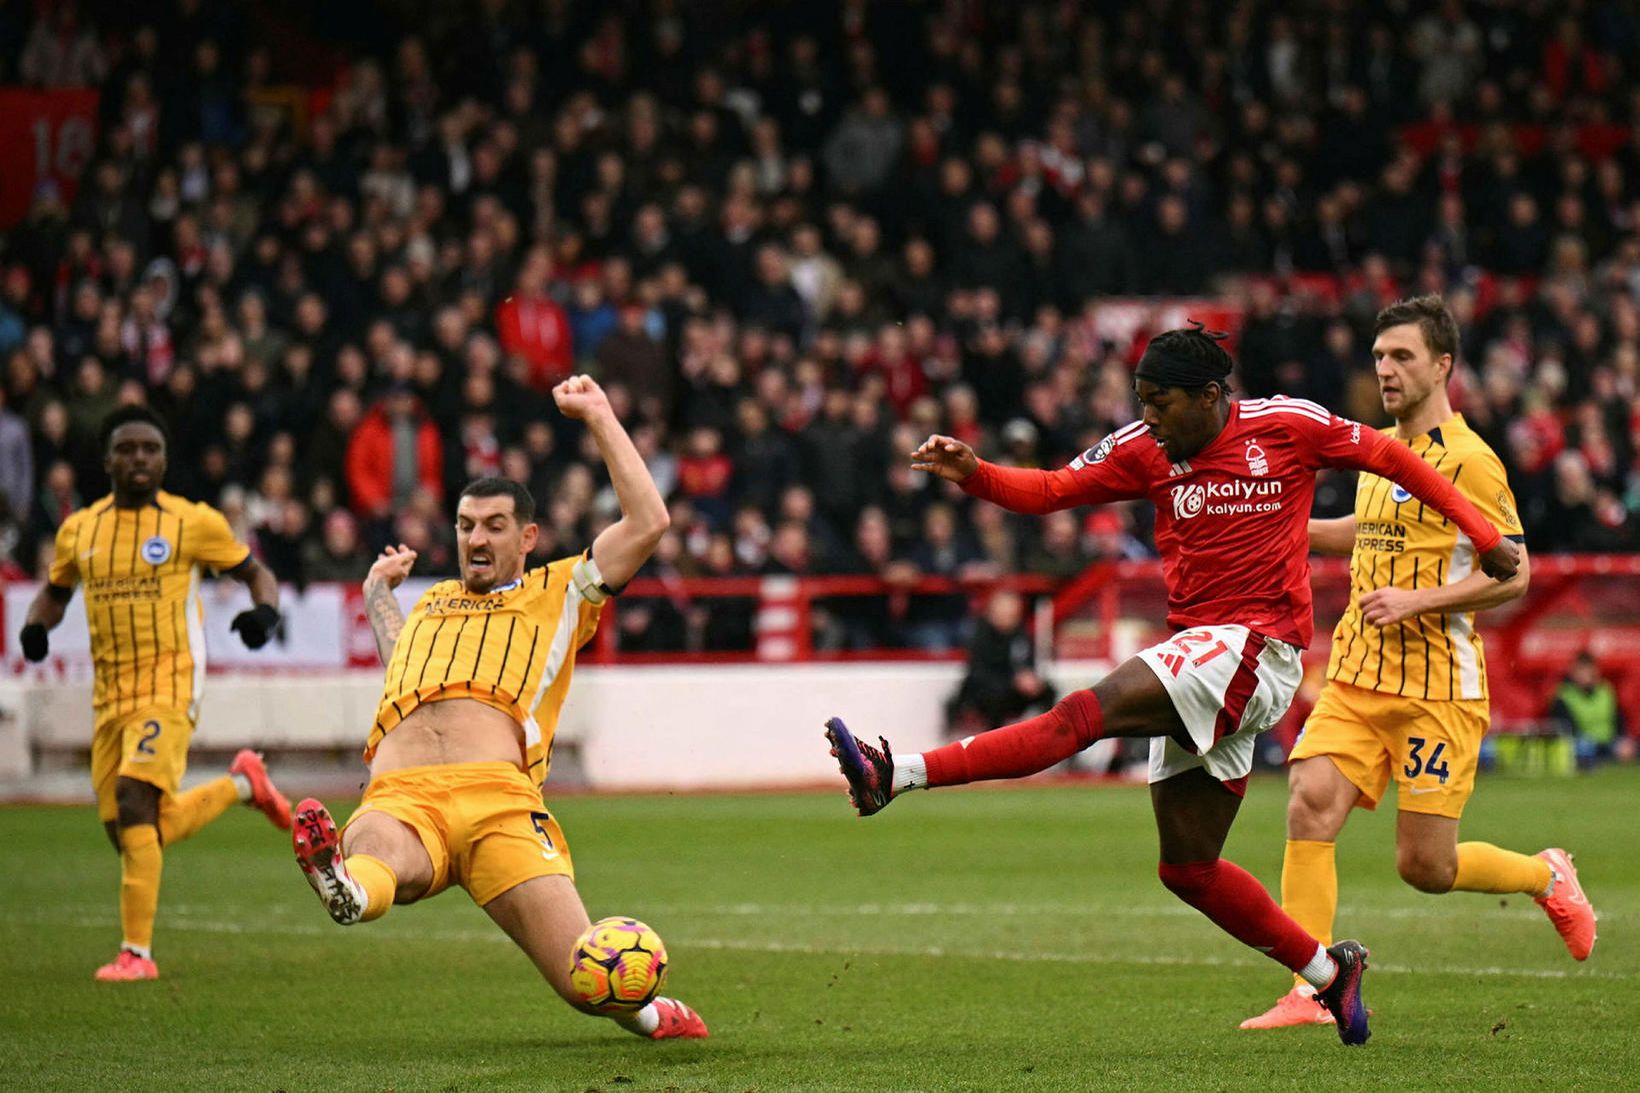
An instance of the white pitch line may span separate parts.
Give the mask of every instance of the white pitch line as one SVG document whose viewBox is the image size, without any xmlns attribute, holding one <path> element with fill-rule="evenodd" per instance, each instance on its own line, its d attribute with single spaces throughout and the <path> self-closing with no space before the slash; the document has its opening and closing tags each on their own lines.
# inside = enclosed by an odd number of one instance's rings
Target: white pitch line
<svg viewBox="0 0 1640 1093">
<path fill-rule="evenodd" d="M 954 951 L 943 947 L 847 949 L 799 944 L 749 942 L 696 939 L 686 943 L 700 949 L 738 951 L 787 952 L 809 955 L 875 956 L 884 957 L 961 957 L 1025 963 L 1206 967 L 1265 967 L 1268 963 L 1244 958 L 1134 954 L 1119 956 L 1080 954 L 1035 954 L 1006 951 L 985 952 L 963 949 Z M 1455 976 L 1544 978 L 1549 979 L 1587 978 L 1627 980 L 1635 977 L 1622 973 L 1587 970 L 1576 972 L 1552 969 L 1516 969 L 1500 967 L 1423 966 L 1415 967 L 1371 961 L 1370 970 L 1394 974 L 1435 974 Z"/>
<path fill-rule="evenodd" d="M 1265 967 L 1267 962 L 1241 957 L 1179 956 L 1164 954 L 1130 954 L 1118 956 L 1078 953 L 1023 953 L 1016 951 L 953 950 L 942 946 L 882 946 L 867 948 L 672 935 L 675 949 L 686 949 L 828 956 L 847 958 L 944 958 L 953 957 L 1021 963 L 1043 963 L 1098 966 Z M 1373 961 L 1370 968 L 1379 973 L 1547 979 L 1595 979 L 1628 981 L 1637 977 L 1633 974 L 1591 969 L 1573 971 L 1558 969 L 1426 965 L 1417 967 Z M 175 917 L 163 920 L 164 930 L 230 935 L 308 937 L 336 936 L 340 928 L 322 923 L 240 923 Z M 375 932 L 383 940 L 473 943 L 478 942 L 511 943 L 500 931 L 485 930 L 400 928 Z M 107 916 L 45 917 L 16 916 L 8 921 L 15 923 L 106 929 L 112 922 Z"/>
<path fill-rule="evenodd" d="M 1018 917 L 1044 915 L 1086 915 L 1090 917 L 1166 917 L 1199 918 L 1200 912 L 1180 902 L 1111 906 L 1083 903 L 963 903 L 905 902 L 839 905 L 739 903 L 717 906 L 649 904 L 657 912 L 756 917 L 765 916 L 807 917 L 884 915 L 910 917 L 961 916 L 988 917 Z M 1469 901 L 1454 901 L 1440 908 L 1402 906 L 1379 908 L 1342 906 L 1340 917 L 1380 918 L 1393 920 L 1470 919 L 1478 916 L 1540 921 L 1542 912 L 1526 904 L 1511 908 L 1481 907 Z M 1620 912 L 1598 915 L 1601 922 L 1618 921 L 1631 916 Z"/>
<path fill-rule="evenodd" d="M 1080 915 L 1092 920 L 1100 918 L 1198 918 L 1201 913 L 1185 904 L 1171 900 L 1165 903 L 1108 905 L 1064 902 L 1005 902 L 1001 903 L 920 901 L 852 904 L 831 904 L 739 902 L 717 905 L 645 901 L 644 906 L 652 915 L 720 917 L 771 917 L 804 918 L 886 916 L 911 917 L 1023 917 Z M 1472 921 L 1476 919 L 1528 921 L 1541 921 L 1544 915 L 1524 898 L 1505 909 L 1462 898 L 1441 902 L 1441 906 L 1405 906 L 1380 907 L 1343 905 L 1339 910 L 1339 918 L 1369 921 L 1373 919 L 1428 921 L 1434 919 Z M 265 904 L 258 908 L 259 915 L 306 917 L 310 907 L 305 899 L 300 905 L 285 903 Z M 205 904 L 164 905 L 163 915 L 212 916 L 220 913 L 220 906 Z M 88 916 L 105 913 L 104 904 L 62 905 L 58 914 Z M 1637 917 L 1629 912 L 1599 912 L 1598 921 L 1607 925 Z"/>
</svg>

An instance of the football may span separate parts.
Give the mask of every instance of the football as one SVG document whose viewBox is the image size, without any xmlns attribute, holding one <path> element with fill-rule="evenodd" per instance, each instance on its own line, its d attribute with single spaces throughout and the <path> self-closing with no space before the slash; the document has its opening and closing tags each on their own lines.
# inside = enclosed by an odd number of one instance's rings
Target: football
<svg viewBox="0 0 1640 1093">
<path fill-rule="evenodd" d="M 637 1011 L 654 999 L 663 987 L 667 971 L 667 955 L 663 942 L 652 928 L 632 918 L 608 917 L 593 923 L 577 940 L 571 956 L 571 983 L 577 997 L 597 1012 L 605 1014 Z"/>
</svg>

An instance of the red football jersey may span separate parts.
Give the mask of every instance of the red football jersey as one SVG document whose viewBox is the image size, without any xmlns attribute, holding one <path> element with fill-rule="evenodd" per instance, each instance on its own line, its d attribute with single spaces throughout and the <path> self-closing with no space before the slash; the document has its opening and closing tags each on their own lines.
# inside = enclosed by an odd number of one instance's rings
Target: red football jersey
<svg viewBox="0 0 1640 1093">
<path fill-rule="evenodd" d="M 970 494 L 1020 512 L 1044 513 L 1078 505 L 1146 498 L 1156 507 L 1156 538 L 1169 599 L 1168 625 L 1178 630 L 1200 625 L 1240 624 L 1263 635 L 1303 647 L 1312 641 L 1313 617 L 1307 525 L 1311 511 L 1316 471 L 1329 467 L 1369 471 L 1401 484 L 1419 499 L 1451 518 L 1483 554 L 1497 545 L 1502 535 L 1445 478 L 1395 440 L 1302 399 L 1276 398 L 1233 402 L 1226 427 L 1191 459 L 1171 465 L 1141 421 L 1123 427 L 1058 471 L 1008 469 L 986 463 L 961 485 Z"/>
</svg>

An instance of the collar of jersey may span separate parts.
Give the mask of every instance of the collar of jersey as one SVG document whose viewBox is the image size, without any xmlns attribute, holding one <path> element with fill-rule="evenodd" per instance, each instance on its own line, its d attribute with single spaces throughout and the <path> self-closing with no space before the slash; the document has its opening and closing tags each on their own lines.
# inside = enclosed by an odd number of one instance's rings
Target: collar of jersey
<svg viewBox="0 0 1640 1093">
<path fill-rule="evenodd" d="M 500 594 L 517 588 L 522 586 L 524 579 L 522 575 L 520 577 L 504 585 L 492 588 L 488 594 Z"/>
</svg>

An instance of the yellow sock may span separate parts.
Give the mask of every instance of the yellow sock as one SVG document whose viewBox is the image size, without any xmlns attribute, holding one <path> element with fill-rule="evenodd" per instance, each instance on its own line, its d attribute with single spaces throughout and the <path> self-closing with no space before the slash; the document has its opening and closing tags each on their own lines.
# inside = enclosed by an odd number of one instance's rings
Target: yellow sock
<svg viewBox="0 0 1640 1093">
<path fill-rule="evenodd" d="M 223 776 L 183 793 L 163 798 L 160 805 L 158 828 L 161 840 L 166 845 L 173 845 L 187 838 L 218 817 L 239 800 L 238 790 L 231 777 Z"/>
<path fill-rule="evenodd" d="M 1281 883 L 1282 909 L 1296 922 L 1325 946 L 1330 944 L 1336 913 L 1338 888 L 1335 861 L 1335 843 L 1289 839 L 1285 845 Z M 1303 982 L 1302 977 L 1295 977 L 1295 981 Z"/>
<path fill-rule="evenodd" d="M 145 824 L 120 828 L 122 875 L 120 893 L 120 913 L 124 945 L 146 951 L 151 948 L 154 922 L 156 915 L 163 860 L 159 834 L 154 825 Z"/>
<path fill-rule="evenodd" d="M 1543 859 L 1503 849 L 1485 842 L 1464 842 L 1457 845 L 1458 867 L 1452 890 L 1505 894 L 1522 893 L 1538 898 L 1548 889 L 1551 878 L 1551 867 Z"/>
<path fill-rule="evenodd" d="M 360 921 L 369 921 L 381 917 L 392 905 L 396 892 L 397 879 L 395 873 L 386 863 L 375 857 L 364 854 L 353 854 L 345 859 L 347 871 L 365 890 L 367 897 L 367 905 Z"/>
</svg>

